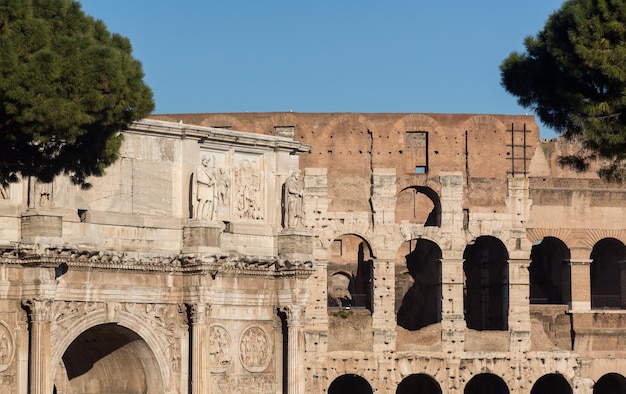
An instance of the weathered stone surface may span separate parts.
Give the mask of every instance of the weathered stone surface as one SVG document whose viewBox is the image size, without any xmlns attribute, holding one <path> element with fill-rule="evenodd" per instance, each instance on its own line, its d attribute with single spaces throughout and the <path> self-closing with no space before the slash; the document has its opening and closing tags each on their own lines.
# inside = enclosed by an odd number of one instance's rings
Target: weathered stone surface
<svg viewBox="0 0 626 394">
<path fill-rule="evenodd" d="M 417 387 L 433 392 L 473 394 L 476 387 L 499 387 L 503 393 L 568 392 L 554 382 L 564 382 L 575 393 L 590 394 L 599 379 L 626 375 L 625 302 L 626 254 L 626 201 L 624 188 L 601 181 L 593 172 L 577 173 L 558 167 L 557 156 L 577 149 L 559 140 L 542 143 L 533 117 L 496 115 L 247 113 L 156 116 L 133 125 L 126 133 L 120 159 L 88 190 L 81 190 L 61 176 L 48 185 L 29 178 L 0 191 L 0 391 L 10 393 L 38 392 L 255 393 L 342 393 L 341 387 L 368 388 L 381 393 L 407 393 Z M 285 221 L 285 183 L 298 169 L 303 176 L 298 220 Z"/>
</svg>

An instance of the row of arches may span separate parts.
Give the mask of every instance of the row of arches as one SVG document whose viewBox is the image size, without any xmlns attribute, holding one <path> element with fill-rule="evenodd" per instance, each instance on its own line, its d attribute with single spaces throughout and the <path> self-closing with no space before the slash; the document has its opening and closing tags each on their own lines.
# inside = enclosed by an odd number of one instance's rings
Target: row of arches
<svg viewBox="0 0 626 394">
<path fill-rule="evenodd" d="M 481 373 L 471 378 L 464 387 L 463 394 L 509 394 L 510 391 L 505 381 L 497 375 L 489 373 Z M 426 374 L 413 374 L 403 379 L 397 387 L 396 394 L 442 394 L 441 385 L 433 378 Z M 373 389 L 367 380 L 357 374 L 348 374 L 337 377 L 328 387 L 328 394 L 373 394 Z M 563 375 L 555 373 L 543 375 L 533 385 L 529 394 L 573 394 L 573 389 Z M 593 394 L 621 394 L 626 392 L 626 377 L 616 373 L 610 373 L 601 377 L 595 384 L 593 388 Z"/>
<path fill-rule="evenodd" d="M 468 328 L 480 330 L 508 330 L 509 288 L 509 254 L 503 242 L 492 236 L 481 236 L 465 248 L 463 255 L 464 311 Z M 441 321 L 442 279 L 441 262 L 443 250 L 433 241 L 424 238 L 407 241 L 398 249 L 396 260 L 395 291 L 395 309 L 398 325 L 409 330 L 416 330 Z M 328 308 L 366 308 L 372 310 L 374 267 L 374 257 L 369 244 L 362 237 L 352 234 L 337 237 L 330 249 L 328 263 Z M 532 248 L 529 268 L 530 304 L 565 304 L 570 301 L 572 285 L 568 265 L 570 261 L 570 251 L 563 241 L 555 237 L 545 237 Z M 622 275 L 626 286 L 626 272 L 622 274 L 620 263 L 626 260 L 626 246 L 619 240 L 605 237 L 594 245 L 590 257 L 591 307 L 595 309 L 617 308 L 626 309 L 626 291 L 622 291 Z"/>
</svg>

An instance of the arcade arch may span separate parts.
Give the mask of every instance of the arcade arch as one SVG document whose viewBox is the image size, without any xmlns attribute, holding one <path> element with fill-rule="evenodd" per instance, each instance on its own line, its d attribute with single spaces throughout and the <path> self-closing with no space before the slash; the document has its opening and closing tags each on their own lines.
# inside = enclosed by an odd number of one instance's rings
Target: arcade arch
<svg viewBox="0 0 626 394">
<path fill-rule="evenodd" d="M 509 283 L 508 260 L 508 251 L 500 240 L 491 236 L 481 236 L 472 244 L 467 246 L 464 253 L 465 292 L 464 297 L 465 318 L 468 328 L 479 330 L 508 330 Z"/>
<path fill-rule="evenodd" d="M 626 393 L 626 378 L 620 374 L 614 373 L 610 373 L 602 376 L 595 384 L 593 388 L 593 394 L 621 394 Z"/>
<path fill-rule="evenodd" d="M 626 246 L 619 240 L 612 238 L 604 238 L 596 243 L 593 248 L 591 254 L 591 307 L 595 309 L 622 309 L 626 308 L 621 301 L 622 287 L 621 281 L 620 262 L 626 260 Z"/>
<path fill-rule="evenodd" d="M 432 188 L 421 186 L 412 186 L 402 190 L 398 195 L 396 203 L 395 217 L 398 224 L 404 221 L 411 223 L 418 223 L 427 226 L 441 226 L 441 213 L 442 211 L 440 199 L 436 192 Z"/>
<path fill-rule="evenodd" d="M 62 358 L 61 368 L 57 368 L 57 373 L 55 379 L 55 390 L 58 394 L 73 393 L 161 393 L 165 392 L 163 381 L 158 363 L 154 354 L 146 342 L 135 332 L 125 327 L 112 323 L 96 325 L 88 329 L 78 336 L 65 351 Z"/>
<path fill-rule="evenodd" d="M 396 266 L 396 313 L 398 325 L 408 330 L 416 330 L 441 321 L 441 285 L 442 281 L 441 266 L 442 251 L 436 243 L 425 239 L 413 239 L 403 243 L 397 253 Z"/>
<path fill-rule="evenodd" d="M 442 394 L 442 390 L 438 382 L 430 376 L 425 374 L 412 374 L 403 379 L 397 387 L 396 394 Z"/>
<path fill-rule="evenodd" d="M 505 382 L 499 376 L 489 373 L 483 373 L 475 376 L 467 383 L 464 390 L 464 394 L 509 394 L 509 389 Z"/>
<path fill-rule="evenodd" d="M 328 394 L 372 394 L 373 390 L 371 386 L 367 381 L 367 380 L 360 376 L 355 374 L 347 374 L 338 377 L 332 382 L 328 389 Z"/>
<path fill-rule="evenodd" d="M 568 296 L 564 293 L 563 262 L 571 258 L 569 249 L 564 242 L 557 238 L 553 237 L 545 237 L 532 247 L 531 254 L 531 263 L 529 268 L 530 282 L 530 304 L 562 304 L 567 302 Z"/>
<path fill-rule="evenodd" d="M 560 374 L 552 373 L 554 374 L 548 374 L 541 377 L 536 381 L 531 390 L 529 394 L 572 394 L 573 390 L 565 378 Z"/>
<path fill-rule="evenodd" d="M 373 258 L 371 249 L 368 243 L 361 237 L 353 234 L 346 234 L 338 237 L 332 242 L 329 250 L 328 263 L 328 308 L 365 308 L 372 311 L 373 284 Z"/>
</svg>

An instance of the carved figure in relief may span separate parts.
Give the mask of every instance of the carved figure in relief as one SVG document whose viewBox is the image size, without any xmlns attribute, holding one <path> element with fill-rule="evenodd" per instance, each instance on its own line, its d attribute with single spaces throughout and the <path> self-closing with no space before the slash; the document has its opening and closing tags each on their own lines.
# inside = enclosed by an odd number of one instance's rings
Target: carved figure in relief
<svg viewBox="0 0 626 394">
<path fill-rule="evenodd" d="M 2 334 L 0 338 L 0 364 L 7 364 L 9 360 L 8 360 L 10 356 L 10 341 L 6 334 Z"/>
<path fill-rule="evenodd" d="M 262 190 L 260 177 L 255 174 L 254 166 L 247 160 L 243 160 L 240 165 L 236 170 L 235 174 L 236 188 L 236 205 L 235 207 L 236 213 L 240 218 L 260 220 L 263 219 L 263 213 L 261 207 L 261 196 Z"/>
<path fill-rule="evenodd" d="M 284 224 L 286 228 L 295 228 L 302 227 L 303 223 L 303 206 L 302 202 L 303 198 L 304 184 L 300 176 L 300 170 L 295 170 L 287 179 L 284 186 Z"/>
<path fill-rule="evenodd" d="M 216 178 L 215 169 L 213 166 L 213 158 L 209 157 L 202 157 L 202 165 L 197 168 L 194 174 L 194 179 L 193 186 L 196 192 L 191 194 L 194 196 L 193 201 L 195 204 L 193 212 L 193 216 L 195 219 L 206 220 L 212 220 L 214 215 L 215 208 L 216 184 Z"/>
<path fill-rule="evenodd" d="M 263 370 L 267 367 L 269 361 L 268 344 L 267 339 L 263 330 L 257 327 L 253 327 L 246 330 L 241 339 L 240 346 L 240 355 L 243 366 L 247 369 L 253 372 L 259 372 Z"/>
<path fill-rule="evenodd" d="M 230 337 L 223 327 L 215 326 L 210 327 L 210 360 L 213 372 L 223 372 L 231 365 L 231 356 L 230 352 L 231 342 Z"/>
<path fill-rule="evenodd" d="M 218 201 L 222 205 L 228 205 L 229 201 L 228 200 L 228 195 L 230 184 L 230 179 L 228 168 L 224 167 L 219 169 L 218 177 L 217 190 Z"/>
</svg>

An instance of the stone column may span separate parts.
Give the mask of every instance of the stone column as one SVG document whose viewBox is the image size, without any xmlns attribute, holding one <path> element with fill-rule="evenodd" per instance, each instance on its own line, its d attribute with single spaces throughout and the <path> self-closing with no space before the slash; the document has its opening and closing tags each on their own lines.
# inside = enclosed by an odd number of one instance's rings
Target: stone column
<svg viewBox="0 0 626 394">
<path fill-rule="evenodd" d="M 193 304 L 191 307 L 191 342 L 192 346 L 191 353 L 191 394 L 209 394 L 211 390 L 210 350 L 209 320 L 210 306 L 205 304 Z"/>
<path fill-rule="evenodd" d="M 564 282 L 569 285 L 566 294 L 569 294 L 569 309 L 576 312 L 581 311 L 587 311 L 591 310 L 591 279 L 590 266 L 593 260 L 587 259 L 570 259 L 568 262 L 566 259 L 566 273 L 569 273 L 569 281 Z"/>
<path fill-rule="evenodd" d="M 24 301 L 24 305 L 28 307 L 30 320 L 30 341 L 29 364 L 29 394 L 49 394 L 53 392 L 52 362 L 51 359 L 51 326 L 50 317 L 51 301 L 32 300 Z"/>
<path fill-rule="evenodd" d="M 304 308 L 300 306 L 292 305 L 283 308 L 287 319 L 287 339 L 288 337 L 287 352 L 288 359 L 287 366 L 287 394 L 300 394 L 304 393 L 304 387 L 303 383 L 304 379 L 304 349 L 303 326 L 303 320 Z"/>
</svg>

